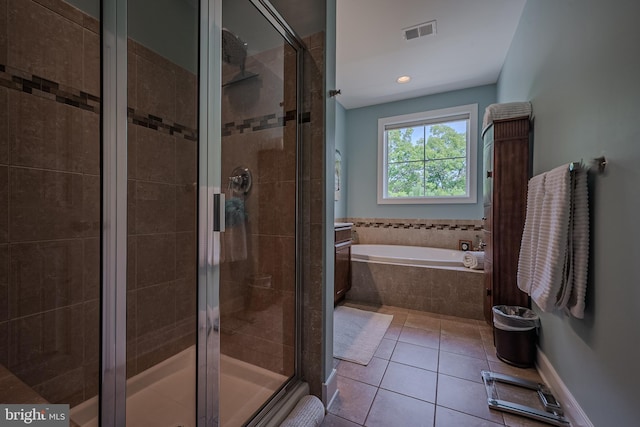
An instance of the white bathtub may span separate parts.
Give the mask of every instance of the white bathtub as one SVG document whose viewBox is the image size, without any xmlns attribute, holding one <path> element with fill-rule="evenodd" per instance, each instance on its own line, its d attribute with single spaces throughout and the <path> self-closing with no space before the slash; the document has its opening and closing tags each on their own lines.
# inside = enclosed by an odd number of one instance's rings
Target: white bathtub
<svg viewBox="0 0 640 427">
<path fill-rule="evenodd" d="M 403 265 L 415 265 L 432 266 L 455 267 L 463 267 L 463 251 L 437 248 L 411 246 L 391 245 L 385 245 L 360 244 L 352 246 L 351 253 L 352 260 L 375 262 Z"/>
</svg>

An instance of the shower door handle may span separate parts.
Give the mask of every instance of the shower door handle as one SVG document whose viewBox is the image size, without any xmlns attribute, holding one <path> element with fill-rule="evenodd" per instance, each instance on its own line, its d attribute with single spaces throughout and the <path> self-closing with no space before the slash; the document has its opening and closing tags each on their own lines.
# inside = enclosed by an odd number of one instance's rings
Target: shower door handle
<svg viewBox="0 0 640 427">
<path fill-rule="evenodd" d="M 213 232 L 225 232 L 225 195 L 222 193 L 213 193 Z"/>
</svg>

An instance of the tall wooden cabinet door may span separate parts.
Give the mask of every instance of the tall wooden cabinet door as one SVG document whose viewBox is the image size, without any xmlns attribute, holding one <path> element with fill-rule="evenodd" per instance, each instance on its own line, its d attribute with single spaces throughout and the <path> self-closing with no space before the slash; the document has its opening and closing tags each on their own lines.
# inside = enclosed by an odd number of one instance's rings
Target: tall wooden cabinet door
<svg viewBox="0 0 640 427">
<path fill-rule="evenodd" d="M 521 119 L 494 121 L 493 168 L 492 225 L 493 245 L 491 249 L 493 265 L 493 303 L 497 305 L 515 305 L 529 307 L 529 296 L 517 287 L 517 272 L 520 246 L 526 213 L 526 202 L 529 173 L 529 122 L 527 118 Z"/>
</svg>

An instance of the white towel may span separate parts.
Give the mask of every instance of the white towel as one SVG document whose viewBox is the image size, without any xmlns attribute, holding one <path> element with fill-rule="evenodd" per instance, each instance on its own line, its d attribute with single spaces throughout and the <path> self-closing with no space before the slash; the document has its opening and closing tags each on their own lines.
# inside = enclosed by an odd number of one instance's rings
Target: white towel
<svg viewBox="0 0 640 427">
<path fill-rule="evenodd" d="M 538 232 L 542 215 L 542 211 L 544 192 L 544 187 L 546 174 L 540 174 L 530 179 L 528 185 L 526 215 L 522 239 L 518 264 L 517 283 L 519 288 L 524 292 L 530 294 L 534 276 L 537 251 L 538 247 Z"/>
<path fill-rule="evenodd" d="M 588 203 L 587 172 L 584 170 L 579 170 L 575 172 L 575 183 L 573 195 L 572 224 L 573 228 L 572 245 L 573 252 L 572 257 L 573 263 L 571 292 L 567 307 L 572 315 L 577 318 L 583 318 L 584 314 L 588 269 L 589 245 L 589 214 Z"/>
<path fill-rule="evenodd" d="M 532 106 L 530 102 L 513 102 L 509 103 L 491 104 L 485 109 L 485 113 L 483 119 L 483 125 L 482 129 L 484 129 L 494 121 L 494 120 L 526 116 L 530 117 L 532 113 Z"/>
<path fill-rule="evenodd" d="M 284 421 L 280 425 L 280 427 L 317 427 L 322 425 L 325 413 L 324 407 L 320 399 L 312 395 L 308 395 L 301 398 L 294 408 Z"/>
<path fill-rule="evenodd" d="M 584 317 L 584 299 L 586 288 L 588 261 L 588 237 L 589 229 L 587 183 L 587 171 L 580 169 L 570 173 L 568 164 L 532 178 L 529 182 L 527 201 L 527 212 L 521 245 L 517 279 L 519 288 L 528 293 L 540 308 L 546 312 L 554 310 L 568 309 L 573 316 L 580 318 Z"/>
<path fill-rule="evenodd" d="M 530 294 L 532 298 L 543 311 L 548 312 L 556 308 L 556 302 L 564 284 L 563 276 L 567 252 L 567 240 L 569 224 L 570 192 L 570 175 L 568 165 L 564 165 L 545 173 L 544 192 L 542 202 L 541 215 L 539 223 L 533 276 L 531 284 Z"/>
<path fill-rule="evenodd" d="M 463 256 L 463 265 L 466 267 L 471 269 L 482 270 L 484 269 L 484 259 L 485 255 L 483 251 L 466 251 Z"/>
</svg>

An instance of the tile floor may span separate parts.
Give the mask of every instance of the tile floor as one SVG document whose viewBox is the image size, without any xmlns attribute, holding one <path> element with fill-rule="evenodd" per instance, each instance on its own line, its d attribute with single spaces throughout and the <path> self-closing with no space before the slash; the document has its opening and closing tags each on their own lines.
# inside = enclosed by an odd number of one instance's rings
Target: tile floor
<svg viewBox="0 0 640 427">
<path fill-rule="evenodd" d="M 488 427 L 495 426 L 530 427 L 547 425 L 526 418 L 488 409 L 486 391 L 480 375 L 482 369 L 521 377 L 536 381 L 542 381 L 536 370 L 516 368 L 500 361 L 496 356 L 491 328 L 484 322 L 387 306 L 376 307 L 348 302 L 347 306 L 394 315 L 393 320 L 372 361 L 366 366 L 334 359 L 338 377 L 339 394 L 329 408 L 322 426 L 331 427 L 379 426 L 384 427 L 426 426 L 433 427 Z M 498 390 L 500 398 L 542 409 L 534 392 L 511 386 L 500 385 Z"/>
</svg>

